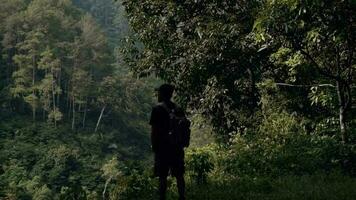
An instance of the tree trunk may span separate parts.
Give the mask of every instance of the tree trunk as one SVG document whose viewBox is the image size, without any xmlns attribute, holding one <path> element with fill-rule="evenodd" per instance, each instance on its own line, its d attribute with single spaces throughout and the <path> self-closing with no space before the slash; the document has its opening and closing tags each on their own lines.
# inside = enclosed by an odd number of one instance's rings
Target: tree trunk
<svg viewBox="0 0 356 200">
<path fill-rule="evenodd" d="M 42 110 L 42 115 L 43 121 L 46 121 L 46 116 L 45 109 Z"/>
<path fill-rule="evenodd" d="M 33 116 L 32 114 L 34 124 L 36 121 L 36 108 L 34 107 L 32 108 L 32 112 Z"/>
<path fill-rule="evenodd" d="M 79 103 L 78 107 L 78 111 L 80 114 L 81 110 L 82 103 Z M 81 95 L 79 98 L 80 99 L 82 99 Z"/>
<path fill-rule="evenodd" d="M 86 118 L 87 112 L 87 103 L 88 105 L 87 101 L 87 99 L 85 103 L 84 113 L 82 125 L 83 130 L 85 127 Z"/>
<path fill-rule="evenodd" d="M 67 81 L 64 82 L 63 98 L 64 102 L 65 102 L 63 106 L 65 106 L 65 108 L 68 108 L 69 106 L 68 102 L 68 98 L 65 98 L 65 94 L 69 93 L 68 92 L 67 85 Z"/>
<path fill-rule="evenodd" d="M 75 99 L 73 96 L 72 107 L 72 114 L 73 112 L 72 121 L 72 130 L 76 129 L 75 128 Z"/>
<path fill-rule="evenodd" d="M 102 109 L 99 117 L 96 125 L 95 132 L 96 133 L 100 124 L 103 114 L 106 108 L 106 105 L 104 105 Z"/>
<path fill-rule="evenodd" d="M 54 80 L 52 80 L 52 89 L 53 105 L 53 117 L 55 129 L 57 127 L 56 116 L 56 102 L 55 93 Z"/>
<path fill-rule="evenodd" d="M 250 95 L 249 93 L 249 95 L 251 99 L 250 104 L 250 106 L 249 104 L 251 110 L 255 109 L 257 106 L 258 102 L 258 98 L 256 96 L 256 86 L 255 75 L 253 71 L 251 70 L 253 69 L 248 68 L 247 71 L 249 78 L 250 83 L 249 90 Z"/>
<path fill-rule="evenodd" d="M 336 86 L 338 98 L 339 104 L 339 121 L 341 138 L 343 143 L 346 143 L 348 138 L 347 139 L 346 115 L 346 111 L 347 107 L 345 97 L 345 86 L 339 81 L 337 81 L 337 88 Z"/>
<path fill-rule="evenodd" d="M 72 110 L 72 100 L 70 98 L 69 96 L 67 101 L 69 102 L 68 105 L 69 103 L 68 108 L 68 118 L 70 121 Z"/>
<path fill-rule="evenodd" d="M 57 78 L 58 83 L 57 84 L 57 85 L 60 89 L 62 87 L 61 83 L 62 85 L 61 78 L 61 67 L 58 75 Z M 61 92 L 58 92 L 57 95 L 57 104 L 56 104 L 58 108 L 59 109 L 60 109 L 61 103 L 61 98 L 60 100 Z"/>
<path fill-rule="evenodd" d="M 33 61 L 32 65 L 33 63 L 32 78 L 32 87 L 33 85 L 32 94 L 34 98 L 35 95 L 35 88 L 34 90 L 36 79 L 35 81 L 36 77 L 35 61 L 35 57 L 33 55 L 32 61 Z M 36 102 L 34 102 L 33 109 L 32 108 L 33 114 L 33 122 L 37 121 L 36 120 Z"/>
<path fill-rule="evenodd" d="M 347 137 L 346 125 L 345 118 L 345 108 L 344 110 L 341 106 L 339 109 L 339 114 L 340 128 L 341 138 L 344 143 L 346 143 L 348 138 Z"/>
<path fill-rule="evenodd" d="M 106 181 L 102 195 L 102 199 L 105 200 L 105 196 L 108 185 L 111 181 L 112 180 L 112 176 Z"/>
</svg>

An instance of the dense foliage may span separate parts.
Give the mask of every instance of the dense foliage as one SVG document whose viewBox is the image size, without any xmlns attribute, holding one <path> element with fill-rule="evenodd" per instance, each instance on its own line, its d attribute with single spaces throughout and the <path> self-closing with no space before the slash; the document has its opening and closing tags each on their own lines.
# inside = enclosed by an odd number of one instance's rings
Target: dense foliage
<svg viewBox="0 0 356 200">
<path fill-rule="evenodd" d="M 0 92 L 0 136 L 0 199 L 65 199 L 91 195 L 102 192 L 105 186 L 106 176 L 101 170 L 103 163 L 115 156 L 120 160 L 145 160 L 149 149 L 148 129 L 146 123 L 152 99 L 151 95 L 146 94 L 151 85 L 132 78 L 115 53 L 114 44 L 110 42 L 113 33 L 104 28 L 114 24 L 112 20 L 106 24 L 99 18 L 94 18 L 69 0 L 41 0 L 25 1 L 2 0 L 0 8 L 0 51 Z M 113 8 L 105 14 L 116 16 L 115 3 L 105 2 L 106 7 Z"/>
<path fill-rule="evenodd" d="M 0 199 L 12 200 L 71 199 L 95 200 L 100 199 L 157 199 L 158 180 L 152 176 L 152 158 L 150 154 L 148 118 L 153 100 L 153 88 L 163 81 L 173 83 L 177 88 L 176 101 L 185 108 L 192 122 L 192 144 L 186 151 L 187 199 L 355 199 L 356 173 L 355 68 L 356 1 L 352 0 L 311 1 L 307 0 L 176 0 L 0 0 Z M 168 199 L 177 198 L 175 180 L 169 178 Z"/>
<path fill-rule="evenodd" d="M 127 10 L 130 24 L 135 33 L 125 50 L 127 54 L 126 60 L 137 75 L 144 76 L 155 74 L 163 79 L 176 85 L 178 90 L 177 100 L 194 114 L 198 114 L 209 120 L 202 123 L 212 125 L 214 135 L 219 139 L 216 146 L 194 150 L 188 154 L 189 175 L 198 185 L 205 182 L 209 173 L 212 182 L 227 185 L 236 180 L 266 177 L 276 177 L 292 175 L 303 176 L 321 171 L 326 174 L 337 169 L 354 176 L 356 159 L 355 144 L 355 113 L 354 100 L 356 47 L 355 42 L 355 1 L 315 1 L 293 0 L 280 1 L 268 0 L 239 1 L 195 0 L 174 1 L 144 0 L 125 0 L 124 4 Z M 227 199 L 232 198 L 228 195 L 220 194 Z M 353 199 L 351 194 L 345 199 Z M 236 194 L 236 198 L 245 198 Z"/>
<path fill-rule="evenodd" d="M 334 126 L 325 122 L 329 120 L 339 124 L 339 130 L 335 130 L 332 134 L 337 135 L 345 142 L 352 137 L 354 109 L 352 105 L 355 96 L 352 91 L 355 75 L 355 21 L 355 1 L 305 1 L 301 0 L 279 1 L 266 0 L 242 1 L 192 1 L 143 1 L 131 0 L 125 2 L 131 25 L 137 33 L 135 37 L 144 44 L 144 50 L 138 49 L 127 57 L 136 73 L 143 75 L 154 73 L 166 80 L 177 85 L 180 101 L 192 109 L 203 113 L 212 123 L 217 131 L 223 135 L 241 133 L 253 128 L 263 120 L 265 101 L 265 90 L 272 89 L 277 85 L 281 99 L 274 98 L 268 99 L 279 104 L 278 109 L 286 110 L 290 113 L 297 112 L 297 115 L 312 121 L 312 132 L 322 125 L 328 131 Z M 264 86 L 262 91 L 260 86 Z"/>
</svg>

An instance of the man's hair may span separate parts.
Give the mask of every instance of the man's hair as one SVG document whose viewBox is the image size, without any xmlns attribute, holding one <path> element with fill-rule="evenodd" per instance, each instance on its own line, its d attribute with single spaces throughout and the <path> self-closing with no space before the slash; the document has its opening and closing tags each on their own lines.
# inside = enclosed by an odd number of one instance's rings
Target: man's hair
<svg viewBox="0 0 356 200">
<path fill-rule="evenodd" d="M 172 96 L 175 89 L 175 87 L 173 85 L 169 84 L 163 84 L 158 88 L 155 90 L 159 91 L 162 96 L 163 97 L 167 99 L 170 99 Z"/>
</svg>

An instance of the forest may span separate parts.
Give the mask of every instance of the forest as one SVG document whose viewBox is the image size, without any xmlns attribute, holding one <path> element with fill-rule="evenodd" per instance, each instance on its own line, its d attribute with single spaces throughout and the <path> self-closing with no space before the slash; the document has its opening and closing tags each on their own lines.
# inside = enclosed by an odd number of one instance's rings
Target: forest
<svg viewBox="0 0 356 200">
<path fill-rule="evenodd" d="M 165 82 L 175 85 L 174 101 L 184 109 L 191 122 L 191 143 L 185 150 L 186 199 L 207 200 L 297 200 L 301 199 L 334 200 L 356 200 L 356 91 L 356 0 L 128 0 L 0 0 L 0 200 L 115 200 L 124 199 L 143 200 L 158 199 L 158 179 L 153 176 L 153 155 L 151 147 L 149 119 L 152 107 L 157 103 L 154 88 Z M 168 200 L 178 198 L 174 177 L 168 179 Z"/>
</svg>

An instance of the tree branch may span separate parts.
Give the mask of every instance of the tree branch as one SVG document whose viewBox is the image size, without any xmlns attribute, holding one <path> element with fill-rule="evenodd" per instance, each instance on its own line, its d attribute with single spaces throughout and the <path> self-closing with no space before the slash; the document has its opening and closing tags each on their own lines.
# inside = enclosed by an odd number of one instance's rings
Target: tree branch
<svg viewBox="0 0 356 200">
<path fill-rule="evenodd" d="M 293 87 L 305 88 L 316 87 L 325 87 L 336 88 L 336 86 L 331 84 L 314 84 L 306 85 L 296 84 L 280 83 L 274 83 L 278 86 Z M 349 86 L 350 90 L 352 88 L 356 88 L 355 84 L 354 86 Z"/>
<path fill-rule="evenodd" d="M 352 103 L 352 93 L 350 85 L 345 85 L 347 96 L 346 101 L 344 107 L 345 110 L 349 109 L 351 107 Z"/>
<path fill-rule="evenodd" d="M 326 72 L 321 69 L 320 65 L 316 62 L 312 56 L 301 48 L 300 47 L 300 52 L 307 57 L 307 59 L 311 61 L 314 66 L 315 64 L 316 69 L 320 72 L 319 73 L 325 76 L 333 79 L 339 81 L 343 82 L 343 81 L 340 77 L 332 75 L 331 73 Z"/>
<path fill-rule="evenodd" d="M 297 85 L 285 83 L 276 83 L 277 86 L 295 87 L 305 88 L 314 87 L 329 87 L 333 88 L 337 87 L 331 84 L 321 84 L 305 85 L 298 85 L 297 83 Z"/>
<path fill-rule="evenodd" d="M 351 82 L 352 80 L 352 71 L 353 73 L 352 64 L 354 52 L 354 38 L 352 32 L 353 34 L 352 28 L 353 30 L 353 20 L 352 10 L 348 9 L 347 12 L 349 17 L 349 21 L 347 29 L 347 43 L 349 54 L 348 53 L 347 65 L 348 69 L 349 67 L 348 76 L 348 81 Z"/>
</svg>

